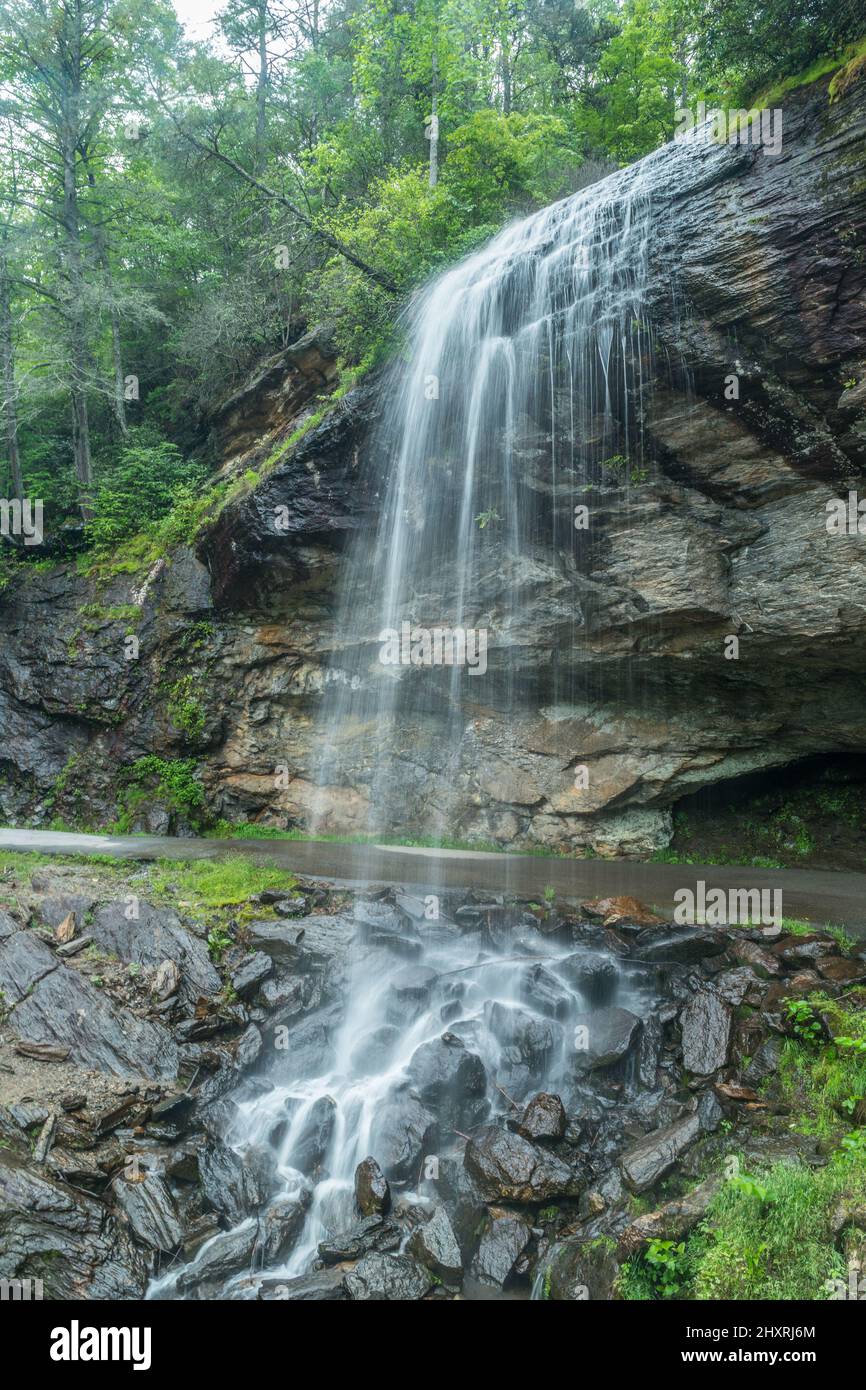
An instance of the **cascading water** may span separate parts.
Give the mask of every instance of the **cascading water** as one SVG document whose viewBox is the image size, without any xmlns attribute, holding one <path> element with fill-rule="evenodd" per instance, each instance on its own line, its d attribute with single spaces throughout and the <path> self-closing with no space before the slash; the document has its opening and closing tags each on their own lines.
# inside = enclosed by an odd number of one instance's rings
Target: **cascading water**
<svg viewBox="0 0 866 1390">
<path fill-rule="evenodd" d="M 672 147 L 510 227 L 419 295 L 407 315 L 408 364 L 398 364 L 385 385 L 387 408 L 370 452 L 387 479 L 377 535 L 362 537 L 347 561 L 323 734 L 318 825 L 330 829 L 333 788 L 367 784 L 371 832 L 416 825 L 434 835 L 449 827 L 450 796 L 472 767 L 471 710 L 487 702 L 507 712 L 514 701 L 567 698 L 573 668 L 569 656 L 583 623 L 573 584 L 574 511 L 602 465 L 642 468 L 642 395 L 651 367 L 651 341 L 643 314 L 652 200 L 680 155 Z M 265 1178 L 258 1213 L 208 1241 L 190 1264 L 163 1277 L 151 1288 L 154 1297 L 184 1297 L 216 1285 L 233 1297 L 255 1297 L 264 1280 L 292 1280 L 312 1268 L 320 1249 L 356 1223 L 354 1185 L 357 1166 L 370 1155 L 384 1168 L 403 1205 L 461 1199 L 447 1165 L 486 1120 L 515 1115 L 528 1098 L 541 1091 L 561 1095 L 576 1133 L 592 1114 L 598 1153 L 622 1139 L 623 1115 L 660 1102 L 653 1090 L 660 1049 L 655 975 L 622 969 L 591 928 L 566 925 L 548 935 L 542 910 L 502 905 L 489 910 L 457 906 L 432 885 L 432 914 L 364 899 L 355 903 L 351 948 L 312 1013 L 289 1007 L 286 1050 L 272 1050 L 267 1070 L 222 1102 L 225 1144 Z M 488 671 L 483 675 L 423 644 L 434 629 L 486 631 Z M 438 747 L 423 749 L 428 768 L 439 752 L 438 791 L 419 812 L 411 769 L 420 716 L 434 716 Z M 599 1088 L 576 1037 L 586 1027 L 608 1038 L 614 1069 Z M 396 633 L 396 663 L 381 661 L 383 633 Z M 316 971 L 306 944 L 295 950 L 295 969 Z M 559 582 L 550 584 L 550 554 L 559 555 Z M 409 625 L 408 665 L 400 648 L 403 622 Z"/>
<path fill-rule="evenodd" d="M 642 308 L 653 191 L 659 184 L 654 156 L 506 229 L 479 252 L 444 274 L 417 297 L 407 313 L 407 363 L 400 361 L 383 384 L 384 414 L 368 450 L 373 467 L 384 472 L 384 494 L 376 536 L 362 534 L 346 562 L 325 706 L 315 829 L 343 831 L 332 790 L 347 783 L 366 788 L 368 831 L 454 833 L 451 808 L 458 786 L 472 775 L 471 711 L 483 705 L 505 711 L 554 703 L 574 692 L 574 653 L 584 622 L 572 553 L 583 539 L 574 519 L 603 463 L 617 469 L 625 489 L 643 470 L 642 398 L 652 347 Z M 436 791 L 420 808 L 413 759 L 432 771 Z M 448 639 L 469 630 L 468 654 Z"/>
<path fill-rule="evenodd" d="M 355 1173 L 367 1156 L 375 1157 L 391 1179 L 395 1201 L 427 1211 L 454 1190 L 449 1165 L 462 1165 L 462 1143 L 499 1112 L 518 1115 L 525 1100 L 542 1090 L 561 1096 L 567 1110 L 585 1117 L 598 1103 L 590 1077 L 591 1057 L 580 1034 L 603 1025 L 616 1036 L 601 1045 L 623 1050 L 614 1094 L 618 1113 L 641 1101 L 641 1054 L 622 1045 L 644 1020 L 648 1031 L 658 1005 L 655 972 L 636 966 L 622 968 L 609 951 L 599 949 L 590 926 L 573 942 L 570 928 L 548 936 L 539 930 L 539 918 L 519 907 L 464 907 L 427 920 L 424 900 L 398 898 L 397 905 L 360 899 L 355 903 L 353 941 L 339 967 L 335 1001 L 290 1028 L 288 1050 L 274 1053 L 268 1072 L 238 1088 L 227 1104 L 231 1114 L 223 1138 L 271 1195 L 258 1214 L 205 1243 L 193 1262 L 154 1283 L 150 1297 L 198 1296 L 216 1279 L 223 1297 L 256 1298 L 263 1283 L 278 1289 L 311 1269 L 320 1249 L 356 1227 Z M 288 1217 L 294 1239 L 290 1252 L 273 1259 L 268 1234 Z M 226 1277 L 239 1241 L 246 1255 L 239 1273 Z M 597 1130 L 615 1101 L 601 1101 Z M 405 1229 L 384 1249 L 405 1246 Z M 322 931 L 334 930 L 334 919 L 325 919 Z"/>
</svg>

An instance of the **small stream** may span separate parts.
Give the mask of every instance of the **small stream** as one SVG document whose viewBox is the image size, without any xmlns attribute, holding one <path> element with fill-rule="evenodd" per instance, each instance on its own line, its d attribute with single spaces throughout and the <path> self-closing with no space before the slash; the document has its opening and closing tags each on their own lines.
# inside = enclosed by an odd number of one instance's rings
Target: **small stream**
<svg viewBox="0 0 866 1390">
<path fill-rule="evenodd" d="M 424 900 L 398 896 L 397 903 L 357 899 L 350 946 L 328 964 L 328 982 L 322 1005 L 290 1028 L 261 1073 L 220 1103 L 226 1143 L 269 1193 L 259 1225 L 267 1230 L 268 1213 L 295 1213 L 292 1248 L 271 1261 L 258 1240 L 247 1266 L 224 1281 L 219 1297 L 254 1298 L 263 1280 L 294 1280 L 316 1268 L 321 1246 L 358 1226 L 354 1180 L 359 1163 L 374 1157 L 391 1183 L 394 1208 L 405 1218 L 402 1246 L 413 1229 L 413 1207 L 421 1217 L 455 1194 L 440 1181 L 449 1161 L 461 1162 L 465 1143 L 492 1121 L 516 1120 L 528 1099 L 544 1092 L 562 1098 L 577 1153 L 586 1141 L 582 1118 L 609 1109 L 623 1119 L 630 1101 L 649 1098 L 641 1079 L 641 1046 L 631 1045 L 638 1034 L 650 1038 L 652 1016 L 660 1004 L 656 973 L 594 945 L 602 930 L 517 906 L 463 904 L 451 917 L 427 918 Z M 152 1285 L 150 1297 L 185 1297 L 196 1286 L 195 1267 L 244 1235 L 248 1219 L 202 1246 L 191 1269 L 174 1269 Z M 612 1027 L 624 1060 L 605 1069 L 599 1086 L 591 1069 L 603 1031 Z"/>
</svg>

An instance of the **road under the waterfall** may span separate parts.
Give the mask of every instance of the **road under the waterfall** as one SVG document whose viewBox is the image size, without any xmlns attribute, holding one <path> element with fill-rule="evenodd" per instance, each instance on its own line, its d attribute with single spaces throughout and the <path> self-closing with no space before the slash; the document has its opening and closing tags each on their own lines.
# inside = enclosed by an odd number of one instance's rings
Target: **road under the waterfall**
<svg viewBox="0 0 866 1390">
<path fill-rule="evenodd" d="M 542 901 L 546 890 L 554 889 L 558 900 L 572 900 L 624 894 L 634 896 L 664 913 L 673 914 L 674 894 L 685 888 L 699 894 L 699 883 L 706 890 L 782 890 L 782 915 L 819 924 L 840 924 L 866 939 L 866 874 L 828 870 L 762 869 L 736 865 L 674 865 L 615 859 L 585 859 L 307 840 L 256 840 L 97 835 L 0 828 L 0 849 L 56 854 L 106 855 L 118 859 L 201 859 L 241 853 L 272 862 L 297 875 L 348 888 L 377 883 L 420 889 L 459 888 L 514 894 L 532 901 Z"/>
</svg>

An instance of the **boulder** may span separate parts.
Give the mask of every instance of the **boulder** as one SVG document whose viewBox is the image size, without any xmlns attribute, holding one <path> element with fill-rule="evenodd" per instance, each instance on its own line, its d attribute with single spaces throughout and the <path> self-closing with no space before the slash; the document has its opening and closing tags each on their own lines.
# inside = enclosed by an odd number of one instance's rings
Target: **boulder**
<svg viewBox="0 0 866 1390">
<path fill-rule="evenodd" d="M 211 1140 L 202 1147 L 199 1154 L 199 1173 L 204 1200 L 212 1209 L 222 1214 L 230 1225 L 236 1225 L 261 1205 L 264 1195 L 259 1178 L 250 1165 L 232 1150 L 217 1140 Z"/>
<path fill-rule="evenodd" d="M 8 1005 L 17 1003 L 24 999 L 39 981 L 58 968 L 58 960 L 48 944 L 32 931 L 17 931 L 0 942 L 0 988 Z"/>
<path fill-rule="evenodd" d="M 36 1272 L 43 1281 L 45 1298 L 59 1301 L 98 1300 L 141 1300 L 147 1284 L 147 1265 L 131 1239 L 104 1204 L 35 1169 L 24 1157 L 0 1146 L 0 1278 L 26 1278 Z"/>
<path fill-rule="evenodd" d="M 399 1182 L 417 1181 L 424 1154 L 435 1151 L 439 1129 L 435 1115 L 406 1090 L 391 1095 L 377 1112 L 371 1130 L 371 1147 L 377 1155 L 383 1171 L 390 1181 Z"/>
<path fill-rule="evenodd" d="M 403 1239 L 403 1232 L 395 1221 L 372 1214 L 355 1225 L 319 1243 L 318 1250 L 319 1258 L 326 1264 L 335 1264 L 358 1259 L 371 1253 L 389 1253 L 399 1250 Z"/>
<path fill-rule="evenodd" d="M 620 1166 L 625 1182 L 631 1191 L 638 1194 L 652 1187 L 673 1168 L 680 1158 L 697 1139 L 702 1131 L 701 1117 L 695 1111 L 672 1124 L 650 1133 L 621 1156 Z"/>
<path fill-rule="evenodd" d="M 446 1284 L 459 1283 L 463 1272 L 462 1257 L 452 1225 L 445 1208 L 441 1206 L 436 1208 L 432 1216 L 415 1230 L 409 1239 L 407 1250 L 420 1264 L 434 1273 Z"/>
<path fill-rule="evenodd" d="M 220 976 L 210 959 L 206 942 L 185 928 L 177 914 L 169 909 L 155 907 L 145 902 L 138 903 L 138 917 L 127 918 L 128 906 L 123 902 L 113 902 L 97 910 L 87 932 L 102 950 L 117 956 L 122 962 L 137 964 L 148 970 L 157 971 L 165 961 L 173 962 L 179 973 L 181 994 L 187 1004 L 194 1004 L 199 997 L 216 994 L 221 988 Z"/>
<path fill-rule="evenodd" d="M 382 1215 L 389 1210 L 391 1202 L 390 1187 L 376 1160 L 370 1155 L 356 1167 L 354 1182 L 355 1200 L 358 1209 L 363 1216 Z"/>
<path fill-rule="evenodd" d="M 141 1076 L 154 1080 L 170 1080 L 177 1075 L 179 1055 L 175 1042 L 165 1028 L 157 1022 L 138 1018 L 127 1009 L 116 1006 L 86 978 L 70 967 L 54 963 L 56 968 L 40 976 L 9 1015 L 9 1027 L 24 1043 L 66 1048 L 71 1059 L 84 1066 L 122 1076 Z"/>
<path fill-rule="evenodd" d="M 271 1279 L 262 1281 L 258 1287 L 257 1298 L 263 1301 L 346 1301 L 347 1295 L 344 1286 L 344 1273 L 341 1269 L 328 1268 L 293 1279 L 287 1280 Z"/>
<path fill-rule="evenodd" d="M 617 1249 L 617 1258 L 625 1260 L 644 1248 L 653 1240 L 679 1242 L 705 1217 L 722 1184 L 722 1178 L 713 1176 L 682 1196 L 669 1201 L 656 1210 L 638 1217 L 620 1233 Z"/>
<path fill-rule="evenodd" d="M 183 1239 L 183 1230 L 175 1201 L 164 1179 L 157 1173 L 144 1172 L 138 1179 L 130 1180 L 122 1176 L 116 1178 L 112 1184 L 112 1194 L 137 1239 L 157 1250 L 170 1253 L 179 1247 Z"/>
<path fill-rule="evenodd" d="M 608 1004 L 615 994 L 619 983 L 619 969 L 612 959 L 601 956 L 588 956 L 578 953 L 566 958 L 559 966 L 560 972 L 575 986 L 590 1005 L 597 1006 Z"/>
<path fill-rule="evenodd" d="M 719 955 L 727 949 L 729 942 L 725 931 L 714 932 L 697 928 L 681 928 L 673 931 L 647 931 L 639 936 L 632 954 L 635 959 L 652 963 L 690 965 L 696 964 L 704 958 Z"/>
<path fill-rule="evenodd" d="M 257 1241 L 256 1248 L 265 1266 L 276 1264 L 287 1257 L 300 1233 L 312 1198 L 312 1190 L 305 1186 L 293 1192 L 282 1193 L 273 1198 L 259 1215 Z"/>
<path fill-rule="evenodd" d="M 254 994 L 256 990 L 273 971 L 274 965 L 272 958 L 261 951 L 254 951 L 233 971 L 230 977 L 231 986 L 237 995 L 242 998 L 246 998 Z"/>
<path fill-rule="evenodd" d="M 465 1043 L 454 1034 L 446 1033 L 440 1037 L 418 1047 L 412 1056 L 407 1069 L 408 1076 L 423 1103 L 436 1113 L 442 1123 L 450 1123 L 455 1129 L 470 1125 L 477 1119 L 480 1106 L 486 1096 L 487 1080 L 486 1070 L 479 1056 L 467 1050 Z"/>
<path fill-rule="evenodd" d="M 549 971 L 540 962 L 526 967 L 521 971 L 518 988 L 519 996 L 530 1008 L 547 1017 L 558 1019 L 566 1017 L 572 1006 L 572 997 Z"/>
<path fill-rule="evenodd" d="M 554 1301 L 609 1301 L 613 1299 L 615 1286 L 619 1273 L 619 1266 L 613 1254 L 612 1244 L 604 1240 L 597 1241 L 578 1236 L 571 1236 L 555 1245 L 540 1270 L 542 1297 Z"/>
<path fill-rule="evenodd" d="M 607 1068 L 614 1065 L 627 1055 L 639 1037 L 641 1026 L 640 1019 L 628 1010 L 614 1006 L 610 1006 L 589 1012 L 575 1014 L 571 1023 L 574 1029 L 575 1063 L 581 1069 L 591 1071 Z"/>
<path fill-rule="evenodd" d="M 577 1195 L 580 1187 L 579 1180 L 569 1167 L 549 1151 L 534 1144 L 522 1136 L 494 1125 L 489 1125 L 476 1132 L 466 1147 L 464 1161 L 467 1169 L 491 1199 L 498 1201 L 523 1203 L 544 1202 L 560 1196 Z"/>
<path fill-rule="evenodd" d="M 731 1008 L 712 990 L 701 990 L 696 993 L 683 1010 L 681 1018 L 682 1032 L 683 1064 L 688 1071 L 702 1075 L 707 1075 L 727 1065 L 731 1027 Z"/>
<path fill-rule="evenodd" d="M 247 1218 L 231 1230 L 220 1233 L 202 1246 L 193 1261 L 180 1271 L 177 1281 L 178 1290 L 189 1292 L 203 1286 L 216 1292 L 228 1278 L 249 1267 L 258 1237 L 258 1226 L 255 1218 Z"/>
<path fill-rule="evenodd" d="M 407 1255 L 373 1253 L 362 1259 L 344 1278 L 344 1287 L 349 1297 L 356 1301 L 419 1301 L 433 1288 L 433 1278 L 427 1270 Z"/>
<path fill-rule="evenodd" d="M 555 1141 L 561 1139 L 566 1133 L 567 1118 L 564 1106 L 559 1096 L 546 1093 L 540 1093 L 530 1100 L 523 1112 L 518 1125 L 518 1132 L 525 1138 L 535 1142 Z"/>
<path fill-rule="evenodd" d="M 532 1239 L 532 1233 L 529 1225 L 520 1215 L 505 1208 L 493 1206 L 489 1210 L 471 1266 L 471 1275 L 481 1283 L 502 1289 L 513 1275 L 516 1264 Z"/>
<path fill-rule="evenodd" d="M 57 929 L 71 913 L 74 917 L 76 927 L 80 928 L 83 924 L 86 916 L 92 909 L 96 900 L 89 894 L 72 893 L 53 897 L 45 897 L 40 901 L 38 911 L 44 924 L 52 929 Z"/>
</svg>

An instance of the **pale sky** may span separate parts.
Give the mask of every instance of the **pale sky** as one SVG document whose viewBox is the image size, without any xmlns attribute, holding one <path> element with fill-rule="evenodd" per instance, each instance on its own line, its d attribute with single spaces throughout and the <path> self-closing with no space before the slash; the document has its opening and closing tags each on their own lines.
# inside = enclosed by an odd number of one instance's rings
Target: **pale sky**
<svg viewBox="0 0 866 1390">
<path fill-rule="evenodd" d="M 203 40 L 212 34 L 214 17 L 223 6 L 224 0 L 171 0 L 188 38 Z"/>
</svg>

